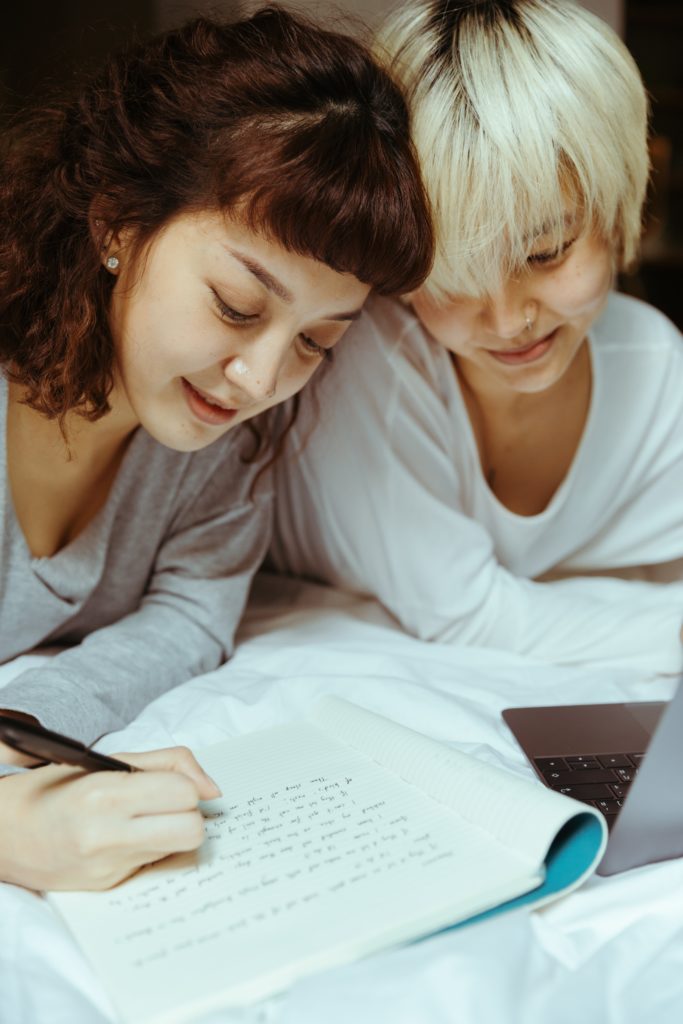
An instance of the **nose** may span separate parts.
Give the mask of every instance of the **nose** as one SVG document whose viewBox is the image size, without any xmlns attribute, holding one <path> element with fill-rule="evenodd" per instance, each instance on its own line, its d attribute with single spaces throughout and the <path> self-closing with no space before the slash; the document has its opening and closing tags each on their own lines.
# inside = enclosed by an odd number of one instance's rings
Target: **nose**
<svg viewBox="0 0 683 1024">
<path fill-rule="evenodd" d="M 489 328 L 498 338 L 510 340 L 522 334 L 532 318 L 529 314 L 531 304 L 529 298 L 519 281 L 508 280 L 494 293 L 489 298 L 486 310 Z"/>
<path fill-rule="evenodd" d="M 252 338 L 239 354 L 232 356 L 225 362 L 223 371 L 226 379 L 254 402 L 267 401 L 275 396 L 281 368 L 289 343 L 285 344 L 267 335 L 258 339 Z"/>
</svg>

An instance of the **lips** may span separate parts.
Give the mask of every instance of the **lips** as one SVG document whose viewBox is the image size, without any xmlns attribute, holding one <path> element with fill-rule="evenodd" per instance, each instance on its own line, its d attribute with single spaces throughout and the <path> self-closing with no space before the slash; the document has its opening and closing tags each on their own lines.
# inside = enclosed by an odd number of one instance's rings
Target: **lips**
<svg viewBox="0 0 683 1024">
<path fill-rule="evenodd" d="M 189 386 L 194 391 L 205 401 L 213 406 L 227 410 L 233 410 L 234 408 L 221 400 L 193 385 L 189 381 L 185 381 Z"/>
<path fill-rule="evenodd" d="M 518 348 L 505 350 L 488 350 L 489 354 L 498 361 L 511 365 L 533 362 L 545 355 L 554 341 L 559 327 L 538 339 Z"/>
<path fill-rule="evenodd" d="M 205 392 L 200 391 L 186 380 L 182 378 L 183 391 L 188 405 L 195 417 L 205 424 L 216 426 L 224 425 L 234 418 L 239 410 L 235 408 L 229 408 L 224 403 Z"/>
</svg>

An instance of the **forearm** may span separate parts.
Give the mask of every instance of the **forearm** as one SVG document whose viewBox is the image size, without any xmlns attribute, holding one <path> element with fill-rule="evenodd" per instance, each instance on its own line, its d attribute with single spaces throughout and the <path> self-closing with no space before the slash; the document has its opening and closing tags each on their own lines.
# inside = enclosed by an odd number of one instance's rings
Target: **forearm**
<svg viewBox="0 0 683 1024">
<path fill-rule="evenodd" d="M 62 652 L 38 667 L 27 670 L 2 689 L 1 701 L 6 708 L 36 716 L 44 726 L 90 744 L 103 734 L 123 727 L 156 697 L 193 676 L 216 668 L 230 651 L 204 626 L 192 621 L 180 609 L 151 603 L 121 621 L 87 637 L 80 645 Z"/>
<path fill-rule="evenodd" d="M 681 643 L 681 624 L 683 620 L 683 586 L 679 584 L 654 584 L 595 577 L 540 583 L 516 578 L 498 568 L 493 583 L 481 604 L 465 616 L 446 621 L 443 608 L 433 616 L 431 639 L 501 648 L 550 662 L 567 663 L 626 661 L 645 670 L 676 674 L 683 670 L 683 647 Z"/>
</svg>

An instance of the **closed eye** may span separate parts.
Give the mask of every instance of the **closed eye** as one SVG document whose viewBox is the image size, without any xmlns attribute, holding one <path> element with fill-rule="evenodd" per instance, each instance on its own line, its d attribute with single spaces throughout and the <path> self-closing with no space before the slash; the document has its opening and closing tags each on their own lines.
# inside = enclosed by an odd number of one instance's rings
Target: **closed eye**
<svg viewBox="0 0 683 1024">
<path fill-rule="evenodd" d="M 325 347 L 317 343 L 312 338 L 302 333 L 299 336 L 300 341 L 306 355 L 332 360 L 333 356 L 333 349 Z"/>
<path fill-rule="evenodd" d="M 214 289 L 211 289 L 215 305 L 222 319 L 226 320 L 236 325 L 242 325 L 252 322 L 258 318 L 258 314 L 247 314 L 237 310 L 225 303 Z"/>
<path fill-rule="evenodd" d="M 574 244 L 577 238 L 573 238 L 554 250 L 532 254 L 527 257 L 527 262 L 531 264 L 548 264 L 558 261 Z"/>
</svg>

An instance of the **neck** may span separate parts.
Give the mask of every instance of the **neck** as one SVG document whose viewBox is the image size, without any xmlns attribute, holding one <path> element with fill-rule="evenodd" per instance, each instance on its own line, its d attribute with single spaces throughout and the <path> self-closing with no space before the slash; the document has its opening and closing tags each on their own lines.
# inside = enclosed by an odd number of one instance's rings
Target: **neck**
<svg viewBox="0 0 683 1024">
<path fill-rule="evenodd" d="M 94 460 L 102 462 L 115 457 L 125 445 L 139 423 L 127 400 L 115 388 L 110 398 L 110 411 L 95 421 L 90 421 L 75 411 L 67 411 L 63 426 L 55 419 L 50 419 L 43 414 L 25 404 L 25 389 L 19 385 L 10 383 L 9 392 L 10 410 L 15 425 L 23 435 L 31 437 L 35 443 L 34 451 L 43 452 L 44 456 L 70 462 L 90 462 Z"/>
</svg>

